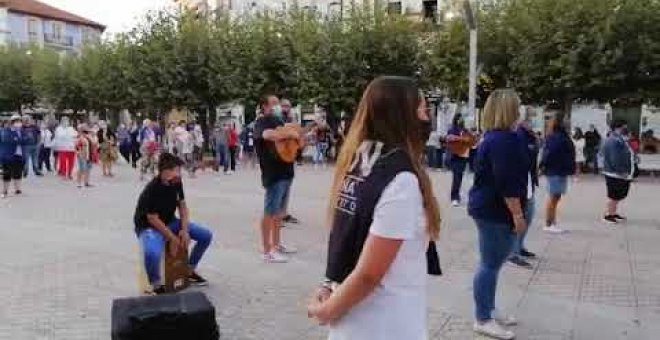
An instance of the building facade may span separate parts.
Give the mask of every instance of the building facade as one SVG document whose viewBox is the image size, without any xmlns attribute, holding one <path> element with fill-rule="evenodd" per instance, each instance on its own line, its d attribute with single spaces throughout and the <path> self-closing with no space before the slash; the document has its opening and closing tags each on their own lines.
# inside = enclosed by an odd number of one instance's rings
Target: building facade
<svg viewBox="0 0 660 340">
<path fill-rule="evenodd" d="M 325 17 L 340 15 L 349 15 L 349 10 L 354 6 L 381 6 L 390 13 L 404 15 L 422 20 L 437 22 L 439 18 L 439 13 L 455 12 L 459 10 L 461 0 L 173 0 L 173 2 L 182 8 L 208 13 L 217 10 L 227 12 L 234 16 L 247 14 L 266 10 L 273 11 L 288 10 L 294 6 L 315 11 Z"/>
<path fill-rule="evenodd" d="M 0 0 L 0 46 L 13 44 L 20 46 L 38 46 L 44 48 L 49 48 L 64 53 L 77 54 L 85 44 L 99 41 L 106 26 L 93 21 L 56 8 L 35 0 Z"/>
</svg>

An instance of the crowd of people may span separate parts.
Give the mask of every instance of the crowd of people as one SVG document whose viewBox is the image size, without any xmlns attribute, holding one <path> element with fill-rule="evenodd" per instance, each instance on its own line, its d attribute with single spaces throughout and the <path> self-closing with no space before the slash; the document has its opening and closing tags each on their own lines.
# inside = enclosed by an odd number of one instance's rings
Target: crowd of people
<svg viewBox="0 0 660 340">
<path fill-rule="evenodd" d="M 438 162 L 440 145 L 445 145 L 452 176 L 450 198 L 454 207 L 461 206 L 463 174 L 470 167 L 475 177 L 467 199 L 467 212 L 477 226 L 479 261 L 474 277 L 475 332 L 498 339 L 513 339 L 516 334 L 509 328 L 518 322 L 496 306 L 498 274 L 506 261 L 529 269 L 536 254 L 526 248 L 525 239 L 533 223 L 541 173 L 547 179 L 544 232 L 556 234 L 565 232 L 558 224 L 558 207 L 577 168 L 597 167 L 600 156 L 608 195 L 603 220 L 613 224 L 626 220 L 618 212 L 618 204 L 626 198 L 635 175 L 635 155 L 625 121 L 614 121 L 611 131 L 603 141 L 596 130 L 568 132 L 562 112 L 554 112 L 543 142 L 531 128 L 529 117 L 520 117 L 520 99 L 513 89 L 494 90 L 484 106 L 480 135 L 466 128 L 462 116 L 457 115 L 444 140 L 432 128 L 425 100 L 412 78 L 386 76 L 375 79 L 365 91 L 350 126 L 341 123 L 337 134 L 322 120 L 303 128 L 291 127 L 290 103 L 271 94 L 261 98 L 257 120 L 238 131 L 233 123 L 220 123 L 206 135 L 199 124 L 182 121 L 161 129 L 158 123 L 148 120 L 112 128 L 105 122 L 72 124 L 65 116 L 54 129 L 43 122 L 38 126 L 31 117 L 15 115 L 0 129 L 0 157 L 3 173 L 3 197 L 7 197 L 11 183 L 17 196 L 21 194 L 21 181 L 31 169 L 36 177 L 55 170 L 64 180 L 72 180 L 74 167 L 79 188 L 91 187 L 90 175 L 93 165 L 100 163 L 103 176 L 113 177 L 113 163 L 120 157 L 139 170 L 140 176 L 153 175 L 139 197 L 134 216 L 135 232 L 142 248 L 151 294 L 166 292 L 160 274 L 160 259 L 165 248 L 173 253 L 195 241 L 189 261 L 189 283 L 206 286 L 207 281 L 195 270 L 214 238 L 209 228 L 191 221 L 183 190 L 182 169 L 193 178 L 197 170 L 206 166 L 204 158 L 205 135 L 215 156 L 212 166 L 230 176 L 236 170 L 239 153 L 250 167 L 258 164 L 265 195 L 259 233 L 262 260 L 268 263 L 285 263 L 297 251 L 283 242 L 280 231 L 284 223 L 298 221 L 287 212 L 296 164 L 306 145 L 313 145 L 313 163 L 325 164 L 334 143 L 337 155 L 328 208 L 331 223 L 325 277 L 308 304 L 308 316 L 330 326 L 329 339 L 426 339 L 426 274 L 440 274 L 436 244 L 441 222 L 438 202 L 424 162 L 424 154 L 432 167 Z M 282 155 L 293 152 L 290 160 Z M 51 154 L 57 161 L 51 165 Z"/>
</svg>

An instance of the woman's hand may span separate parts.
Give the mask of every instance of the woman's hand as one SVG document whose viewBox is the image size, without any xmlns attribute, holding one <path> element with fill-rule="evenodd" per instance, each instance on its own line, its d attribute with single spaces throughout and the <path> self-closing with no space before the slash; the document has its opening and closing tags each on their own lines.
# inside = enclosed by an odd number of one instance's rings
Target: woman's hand
<svg viewBox="0 0 660 340">
<path fill-rule="evenodd" d="M 324 293 L 319 290 L 310 300 L 307 307 L 308 317 L 310 318 L 314 318 L 318 321 L 320 325 L 325 325 L 329 324 L 332 320 L 331 320 L 327 311 L 327 306 L 325 303 L 330 296 L 330 293 Z"/>
<path fill-rule="evenodd" d="M 319 301 L 317 302 L 322 303 L 329 299 L 332 294 L 332 290 L 328 287 L 324 286 L 320 286 L 317 290 L 314 296 L 314 300 Z"/>
</svg>

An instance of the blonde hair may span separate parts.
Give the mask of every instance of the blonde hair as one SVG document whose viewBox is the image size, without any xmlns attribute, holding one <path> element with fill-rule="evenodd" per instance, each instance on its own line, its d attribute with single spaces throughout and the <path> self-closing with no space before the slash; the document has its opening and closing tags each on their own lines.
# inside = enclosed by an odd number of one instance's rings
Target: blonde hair
<svg viewBox="0 0 660 340">
<path fill-rule="evenodd" d="M 489 97 L 484 108 L 481 119 L 481 126 L 484 131 L 503 129 L 508 129 L 512 128 L 519 118 L 520 114 L 519 110 L 520 104 L 520 99 L 517 93 L 511 89 L 496 89 Z"/>
<path fill-rule="evenodd" d="M 423 199 L 423 204 L 427 225 L 427 233 L 431 239 L 437 239 L 440 229 L 441 218 L 437 201 L 434 195 L 431 181 L 421 161 L 425 142 L 416 137 L 422 133 L 417 113 L 420 99 L 419 92 L 413 82 L 409 78 L 388 76 L 378 78 L 370 83 L 363 95 L 337 160 L 328 208 L 328 214 L 332 223 L 336 210 L 336 206 L 343 181 L 349 171 L 357 150 L 364 140 L 376 140 L 382 142 L 386 145 L 400 147 L 410 158 L 414 173 L 418 179 L 420 189 Z"/>
</svg>

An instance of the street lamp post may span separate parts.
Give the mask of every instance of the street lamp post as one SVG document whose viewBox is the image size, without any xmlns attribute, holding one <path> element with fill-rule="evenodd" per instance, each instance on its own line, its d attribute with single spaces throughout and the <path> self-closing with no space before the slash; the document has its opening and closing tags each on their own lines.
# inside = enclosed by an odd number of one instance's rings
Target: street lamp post
<svg viewBox="0 0 660 340">
<path fill-rule="evenodd" d="M 476 97 L 477 75 L 477 40 L 478 35 L 475 17 L 469 0 L 465 0 L 464 3 L 465 19 L 469 29 L 469 72 L 468 77 L 469 79 L 468 101 L 468 113 L 476 118 Z"/>
</svg>

